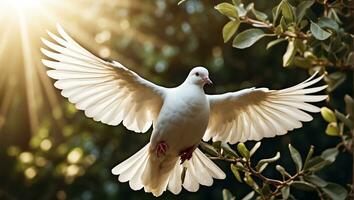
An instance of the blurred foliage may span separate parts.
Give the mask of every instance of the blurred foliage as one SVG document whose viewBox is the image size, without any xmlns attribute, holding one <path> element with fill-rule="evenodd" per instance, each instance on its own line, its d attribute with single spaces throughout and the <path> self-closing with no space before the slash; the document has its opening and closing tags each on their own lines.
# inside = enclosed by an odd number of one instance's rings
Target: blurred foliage
<svg viewBox="0 0 354 200">
<path fill-rule="evenodd" d="M 231 20 L 224 25 L 222 32 L 225 44 L 234 36 L 232 46 L 239 49 L 249 48 L 258 41 L 266 37 L 273 38 L 267 44 L 266 49 L 272 48 L 276 45 L 286 42 L 287 46 L 282 58 L 282 67 L 298 67 L 308 69 L 309 73 L 319 72 L 325 74 L 325 81 L 328 85 L 328 91 L 331 101 L 335 98 L 333 92 L 344 82 L 348 75 L 353 75 L 354 66 L 353 31 L 353 23 L 346 25 L 345 20 L 353 20 L 354 14 L 353 1 L 335 0 L 336 1 L 321 0 L 292 1 L 282 0 L 271 9 L 271 18 L 265 13 L 255 9 L 256 4 L 252 2 L 247 4 L 239 0 L 233 0 L 232 3 L 224 2 L 216 5 L 215 9 Z M 341 141 L 333 148 L 323 151 L 320 156 L 312 158 L 313 146 L 308 153 L 304 163 L 300 154 L 295 148 L 289 145 L 289 150 L 296 167 L 295 175 L 290 175 L 284 167 L 277 165 L 276 169 L 282 176 L 282 180 L 268 179 L 262 175 L 262 171 L 271 163 L 280 158 L 279 154 L 272 158 L 260 160 L 254 169 L 251 165 L 250 153 L 242 143 L 238 144 L 237 148 L 243 159 L 234 154 L 231 159 L 219 154 L 216 158 L 232 162 L 231 169 L 241 183 L 240 171 L 244 173 L 244 182 L 254 190 L 242 199 L 251 199 L 255 196 L 259 199 L 274 199 L 280 197 L 284 199 L 296 199 L 289 187 L 307 191 L 317 191 L 319 199 L 353 199 L 354 186 L 353 181 L 350 188 L 326 181 L 314 174 L 325 166 L 334 162 L 339 150 L 353 155 L 354 130 L 353 125 L 354 119 L 353 112 L 354 100 L 348 93 L 344 98 L 346 111 L 342 113 L 336 109 L 334 111 L 326 107 L 322 107 L 321 114 L 328 123 L 325 133 L 330 136 L 340 137 Z M 233 198 L 229 191 L 224 189 L 223 197 L 228 200 Z M 247 24 L 248 28 L 238 33 L 237 32 L 241 24 Z M 260 187 L 251 177 L 257 177 L 262 184 Z M 351 192 L 349 197 L 347 189 Z"/>
<path fill-rule="evenodd" d="M 237 157 L 239 162 L 250 165 L 248 169 L 262 170 L 263 177 L 276 177 L 283 182 L 288 180 L 285 171 L 265 167 L 279 157 L 275 152 L 279 151 L 282 156 L 277 162 L 290 174 L 308 173 L 315 183 L 297 175 L 295 180 L 315 185 L 315 191 L 290 190 L 291 195 L 299 199 L 318 199 L 317 188 L 325 195 L 340 185 L 350 192 L 346 184 L 352 183 L 352 151 L 350 122 L 352 115 L 353 68 L 352 37 L 352 9 L 346 1 L 305 1 L 255 1 L 233 2 L 188 0 L 178 5 L 176 0 L 136 1 L 105 1 L 79 0 L 79 6 L 61 10 L 61 16 L 70 18 L 70 23 L 63 21 L 64 28 L 82 44 L 103 58 L 117 60 L 143 76 L 159 84 L 172 87 L 182 82 L 192 67 L 202 65 L 208 68 L 215 86 L 207 89 L 208 93 L 225 92 L 252 86 L 264 86 L 275 89 L 286 87 L 304 80 L 307 76 L 303 69 L 311 71 L 319 70 L 326 75 L 325 81 L 329 83 L 330 101 L 322 111 L 328 125 L 316 114 L 313 122 L 305 124 L 303 128 L 284 136 L 263 140 L 261 149 L 255 154 L 243 152 L 254 142 L 238 147 L 216 147 L 217 156 L 226 156 L 224 152 L 238 149 L 244 158 Z M 26 94 L 28 87 L 21 74 L 25 58 L 17 53 L 10 56 L 6 51 L 0 51 L 3 66 L 17 69 L 16 74 L 6 75 L 0 74 L 0 106 L 8 105 L 6 116 L 0 109 L 0 199 L 153 199 L 152 195 L 139 191 L 132 191 L 127 184 L 121 183 L 110 173 L 111 168 L 137 151 L 148 141 L 149 134 L 132 134 L 122 126 L 113 127 L 99 123 L 87 118 L 56 91 L 57 104 L 51 105 L 47 97 L 37 96 L 35 100 L 41 103 L 35 115 L 39 120 L 38 128 L 30 127 L 33 119 Z M 261 194 L 253 191 L 256 184 L 261 188 L 260 180 L 248 173 L 238 172 L 236 161 L 230 168 L 226 181 L 216 181 L 212 187 L 203 187 L 196 193 L 183 192 L 177 197 L 168 192 L 161 197 L 165 199 L 193 199 L 219 198 L 231 199 L 234 193 L 238 199 L 247 195 L 246 200 Z M 301 171 L 296 171 L 287 147 L 290 142 L 298 149 L 297 160 L 303 159 L 311 145 L 317 146 L 313 158 L 321 159 L 325 149 L 337 147 L 339 153 L 334 162 L 314 174 L 296 164 Z M 7 88 L 14 84 L 16 93 L 12 99 L 7 98 Z M 317 185 L 318 177 L 329 182 L 323 187 Z M 32 51 L 39 52 L 39 38 L 30 38 L 37 42 Z M 221 161 L 220 166 L 226 170 L 230 163 Z M 20 45 L 12 45 L 13 51 L 21 52 Z M 280 189 L 282 195 L 287 195 L 289 189 Z M 233 180 L 233 173 L 244 184 Z M 233 45 L 223 44 L 233 38 Z M 16 81 L 7 81 L 9 77 L 17 77 Z M 270 19 L 273 6 L 275 16 Z M 228 22 L 218 11 L 228 17 Z M 71 9 L 79 15 L 71 15 Z M 252 163 L 260 163 L 258 169 Z M 14 28 L 14 37 L 19 30 Z M 272 159 L 262 160 L 275 155 Z M 288 67 L 282 70 L 281 65 Z M 230 192 L 221 189 L 226 187 Z"/>
</svg>

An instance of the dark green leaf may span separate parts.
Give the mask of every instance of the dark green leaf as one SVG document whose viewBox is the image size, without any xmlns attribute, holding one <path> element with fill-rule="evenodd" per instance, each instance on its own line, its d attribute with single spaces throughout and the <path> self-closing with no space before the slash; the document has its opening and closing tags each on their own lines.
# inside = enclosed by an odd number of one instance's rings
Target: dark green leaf
<svg viewBox="0 0 354 200">
<path fill-rule="evenodd" d="M 348 118 L 342 113 L 336 110 L 335 109 L 335 114 L 338 119 L 342 122 L 350 129 L 352 129 L 353 125 L 352 121 Z"/>
<path fill-rule="evenodd" d="M 222 142 L 221 145 L 221 147 L 224 152 L 224 154 L 229 155 L 233 157 L 239 157 L 239 155 L 230 147 L 228 143 L 224 142 Z"/>
<path fill-rule="evenodd" d="M 333 30 L 336 31 L 339 29 L 339 26 L 335 20 L 329 18 L 323 17 L 319 19 L 318 24 L 320 27 L 324 29 L 324 28 L 328 28 Z"/>
<path fill-rule="evenodd" d="M 349 66 L 354 67 L 354 52 L 350 52 L 348 55 L 347 59 L 346 60 L 345 64 Z"/>
<path fill-rule="evenodd" d="M 237 19 L 229 21 L 225 26 L 224 26 L 222 31 L 223 35 L 224 43 L 225 43 L 230 40 L 233 35 L 234 35 L 238 28 L 240 24 L 240 21 Z"/>
<path fill-rule="evenodd" d="M 285 168 L 280 165 L 276 165 L 276 170 L 284 177 L 291 177 L 291 175 L 287 172 L 285 171 L 287 170 L 283 169 Z"/>
<path fill-rule="evenodd" d="M 300 154 L 294 147 L 293 148 L 291 144 L 289 144 L 289 150 L 292 158 L 295 164 L 296 168 L 298 172 L 302 169 L 302 159 Z"/>
<path fill-rule="evenodd" d="M 303 181 L 293 181 L 291 184 L 291 186 L 297 189 L 305 191 L 312 191 L 316 189 L 316 188 L 313 184 Z"/>
<path fill-rule="evenodd" d="M 266 48 L 267 50 L 276 45 L 284 41 L 286 41 L 286 39 L 284 38 L 279 38 L 277 39 L 272 41 L 267 44 Z"/>
<path fill-rule="evenodd" d="M 346 104 L 346 112 L 352 117 L 354 117 L 354 101 L 352 97 L 348 95 L 345 95 L 344 99 Z"/>
<path fill-rule="evenodd" d="M 313 22 L 311 22 L 311 24 L 310 28 L 311 32 L 316 39 L 320 40 L 324 40 L 331 36 L 331 33 L 328 32 L 323 29 L 317 24 Z"/>
<path fill-rule="evenodd" d="M 233 41 L 233 47 L 235 47 L 241 49 L 247 48 L 251 46 L 260 39 L 267 35 L 260 29 L 249 29 L 237 35 Z"/>
<path fill-rule="evenodd" d="M 324 187 L 328 185 L 328 183 L 324 180 L 317 176 L 313 174 L 312 175 L 306 176 L 305 179 L 309 182 L 319 187 Z"/>
<path fill-rule="evenodd" d="M 284 16 L 286 21 L 288 22 L 286 23 L 289 23 L 294 21 L 294 11 L 292 7 L 287 0 L 282 0 L 282 2 L 280 4 L 283 16 Z"/>
<path fill-rule="evenodd" d="M 229 190 L 225 189 L 224 188 L 222 192 L 223 196 L 223 200 L 233 200 L 236 198 L 234 197 L 233 196 Z"/>
<path fill-rule="evenodd" d="M 322 152 L 321 157 L 322 158 L 325 160 L 326 160 L 332 163 L 334 162 L 339 152 L 337 148 L 329 148 Z"/>
<path fill-rule="evenodd" d="M 221 3 L 215 6 L 214 8 L 217 10 L 222 14 L 228 17 L 233 18 L 238 18 L 238 13 L 237 15 L 236 7 L 233 5 L 229 3 L 224 3 L 226 2 L 222 3 Z"/>
<path fill-rule="evenodd" d="M 295 56 L 293 62 L 294 65 L 305 69 L 310 69 L 312 66 L 311 60 L 309 59 L 304 58 L 299 56 Z"/>
<path fill-rule="evenodd" d="M 329 91 L 333 91 L 335 89 L 345 81 L 347 76 L 345 73 L 338 71 L 333 73 L 332 73 L 326 76 L 325 77 L 325 81 L 326 81 L 328 85 L 328 89 Z"/>
<path fill-rule="evenodd" d="M 285 200 L 289 198 L 290 191 L 290 187 L 286 186 L 281 189 L 282 198 Z"/>
<path fill-rule="evenodd" d="M 314 152 L 314 147 L 315 146 L 311 145 L 307 155 L 306 158 L 306 159 L 304 163 L 304 167 L 306 170 L 308 162 L 310 159 L 311 159 Z"/>
<path fill-rule="evenodd" d="M 289 41 L 286 52 L 285 53 L 283 56 L 283 66 L 285 67 L 289 66 L 292 62 L 296 54 L 296 49 L 294 41 L 290 40 L 292 41 Z"/>
<path fill-rule="evenodd" d="M 268 16 L 264 13 L 257 10 L 256 10 L 253 6 L 251 10 L 253 14 L 258 20 L 263 21 L 267 20 Z"/>
<path fill-rule="evenodd" d="M 297 22 L 300 22 L 306 13 L 307 10 L 314 4 L 314 0 L 309 0 L 311 1 L 301 1 L 301 2 L 296 8 L 296 12 Z"/>
<path fill-rule="evenodd" d="M 241 183 L 242 181 L 240 174 L 238 170 L 238 168 L 235 164 L 231 164 L 231 170 L 233 173 L 236 179 Z"/>
<path fill-rule="evenodd" d="M 306 168 L 303 169 L 307 170 L 312 171 L 317 171 L 330 164 L 332 163 L 328 161 L 327 161 L 319 156 L 315 156 L 317 157 L 314 157 L 307 162 Z"/>
<path fill-rule="evenodd" d="M 217 156 L 219 154 L 217 150 L 211 145 L 207 143 L 203 142 L 201 142 L 200 145 L 202 149 L 208 153 L 213 156 Z"/>
<path fill-rule="evenodd" d="M 322 188 L 323 192 L 329 197 L 333 200 L 345 200 L 348 194 L 347 190 L 343 187 L 337 184 L 333 183 L 328 183 L 328 185 L 326 187 Z"/>
<path fill-rule="evenodd" d="M 261 190 L 261 194 L 265 196 L 267 196 L 272 192 L 270 186 L 267 184 L 263 184 L 263 186 Z"/>
</svg>

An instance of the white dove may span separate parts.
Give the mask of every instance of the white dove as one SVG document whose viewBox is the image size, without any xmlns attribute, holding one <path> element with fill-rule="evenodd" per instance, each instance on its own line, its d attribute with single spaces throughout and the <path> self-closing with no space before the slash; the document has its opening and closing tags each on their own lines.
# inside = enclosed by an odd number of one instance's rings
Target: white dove
<svg viewBox="0 0 354 200">
<path fill-rule="evenodd" d="M 213 184 L 213 179 L 225 179 L 225 173 L 197 148 L 202 138 L 206 141 L 210 140 L 228 142 L 232 144 L 249 140 L 259 140 L 265 137 L 272 137 L 285 134 L 290 130 L 301 127 L 303 122 L 312 120 L 311 116 L 303 111 L 314 112 L 320 112 L 319 108 L 305 102 L 317 102 L 326 99 L 327 95 L 308 95 L 323 90 L 326 86 L 307 88 L 320 81 L 323 76 L 314 79 L 315 74 L 303 82 L 292 87 L 280 90 L 270 90 L 266 88 L 253 88 L 217 95 L 206 95 L 202 87 L 206 84 L 211 84 L 208 70 L 202 67 L 193 68 L 184 82 L 176 88 L 165 88 L 152 83 L 144 79 L 118 62 L 108 62 L 101 59 L 92 54 L 77 43 L 58 25 L 58 31 L 61 37 L 48 33 L 58 44 L 42 39 L 43 43 L 53 51 L 41 49 L 44 54 L 55 61 L 43 60 L 44 65 L 52 69 L 47 72 L 48 76 L 56 80 L 54 86 L 63 91 L 60 93 L 79 109 L 85 111 L 86 116 L 110 125 L 117 125 L 122 122 L 127 129 L 137 132 L 147 132 L 153 124 L 153 129 L 150 142 L 135 154 L 112 169 L 112 173 L 119 176 L 119 182 L 128 182 L 133 191 L 143 189 L 158 197 L 167 189 L 176 194 L 180 193 L 183 187 L 187 190 L 193 192 L 199 190 L 199 184 L 209 186 Z M 186 168 L 184 181 L 181 179 L 184 168 Z"/>
</svg>

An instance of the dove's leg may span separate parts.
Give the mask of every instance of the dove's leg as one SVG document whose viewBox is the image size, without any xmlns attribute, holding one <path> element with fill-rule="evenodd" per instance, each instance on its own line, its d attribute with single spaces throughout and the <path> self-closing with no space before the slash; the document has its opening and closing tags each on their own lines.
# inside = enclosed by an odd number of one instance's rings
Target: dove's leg
<svg viewBox="0 0 354 200">
<path fill-rule="evenodd" d="M 192 146 L 180 152 L 179 157 L 180 155 L 181 163 L 179 164 L 183 164 L 186 160 L 190 160 L 192 156 L 195 149 L 196 149 L 197 145 L 193 145 L 195 146 Z"/>
<path fill-rule="evenodd" d="M 162 141 L 163 142 L 158 143 L 156 147 L 156 153 L 159 158 L 161 155 L 165 155 L 166 152 L 168 147 L 167 143 Z"/>
</svg>

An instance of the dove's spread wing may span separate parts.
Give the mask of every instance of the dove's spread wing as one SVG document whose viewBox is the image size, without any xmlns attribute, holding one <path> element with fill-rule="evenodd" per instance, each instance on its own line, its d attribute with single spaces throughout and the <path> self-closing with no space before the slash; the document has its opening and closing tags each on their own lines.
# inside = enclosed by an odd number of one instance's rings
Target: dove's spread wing
<svg viewBox="0 0 354 200">
<path fill-rule="evenodd" d="M 157 117 L 161 108 L 166 88 L 161 87 L 150 82 L 144 79 L 118 62 L 107 62 L 95 56 L 82 47 L 77 43 L 58 25 L 59 37 L 49 32 L 49 34 L 58 44 L 53 43 L 43 39 L 44 44 L 52 50 L 41 49 L 44 54 L 55 61 L 43 60 L 44 65 L 52 69 L 47 72 L 50 77 L 57 80 L 54 85 L 59 89 L 62 90 L 61 94 L 65 97 L 79 109 L 85 111 L 86 116 L 110 125 L 117 125 L 121 123 L 129 129 L 138 132 L 145 132 L 150 128 L 152 123 Z"/>
<path fill-rule="evenodd" d="M 314 79 L 315 73 L 312 77 L 301 83 L 292 87 L 280 90 L 269 90 L 266 88 L 254 88 L 246 89 L 236 92 L 227 93 L 219 95 L 208 95 L 210 106 L 210 116 L 208 128 L 203 138 L 206 141 L 213 137 L 213 141 L 226 141 L 232 144 L 239 142 L 243 142 L 247 140 L 259 140 L 265 137 L 272 137 L 284 134 L 293 129 L 301 127 L 303 122 L 312 120 L 312 117 L 304 111 L 311 112 L 320 112 L 319 108 L 306 102 L 317 102 L 326 99 L 328 95 L 308 95 L 323 90 L 328 86 L 306 88 L 321 80 L 323 76 Z"/>
</svg>

